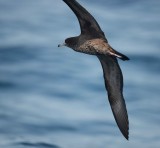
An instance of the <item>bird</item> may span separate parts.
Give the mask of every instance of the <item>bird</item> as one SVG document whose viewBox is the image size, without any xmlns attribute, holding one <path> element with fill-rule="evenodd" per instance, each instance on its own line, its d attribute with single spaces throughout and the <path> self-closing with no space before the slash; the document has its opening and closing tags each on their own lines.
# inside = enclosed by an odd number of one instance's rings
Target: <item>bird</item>
<svg viewBox="0 0 160 148">
<path fill-rule="evenodd" d="M 80 35 L 73 37 L 68 37 L 63 44 L 59 44 L 58 47 L 65 46 L 70 48 L 77 52 L 93 55 L 97 56 L 101 64 L 103 71 L 104 82 L 106 90 L 107 90 L 108 98 L 115 120 L 123 136 L 128 140 L 129 140 L 129 122 L 128 115 L 125 102 L 123 95 L 123 77 L 122 72 L 117 59 L 118 58 L 124 61 L 129 59 L 128 57 L 112 48 L 108 42 L 107 38 L 106 38 L 104 33 L 95 19 L 82 5 L 75 0 L 63 0 L 70 8 L 76 16 L 79 22 L 81 33 L 80 31 Z"/>
</svg>

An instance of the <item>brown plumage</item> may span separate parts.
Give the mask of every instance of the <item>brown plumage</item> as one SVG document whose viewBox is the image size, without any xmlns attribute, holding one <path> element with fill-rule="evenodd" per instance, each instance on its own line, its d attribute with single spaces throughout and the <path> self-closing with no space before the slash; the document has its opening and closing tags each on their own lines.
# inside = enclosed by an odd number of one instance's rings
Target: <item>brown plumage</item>
<svg viewBox="0 0 160 148">
<path fill-rule="evenodd" d="M 99 25 L 92 15 L 83 7 L 75 0 L 62 0 L 70 7 L 77 17 L 80 25 L 81 30 L 81 34 L 79 36 L 75 37 L 71 37 L 66 39 L 64 44 L 61 44 L 68 47 L 69 47 L 78 52 L 86 53 L 87 54 L 96 55 L 100 61 L 101 65 L 102 65 L 104 78 L 105 82 L 105 86 L 108 93 L 108 97 L 114 117 L 119 128 L 122 133 L 127 140 L 128 138 L 129 132 L 129 125 L 128 116 L 125 103 L 123 96 L 123 78 L 122 73 L 117 60 L 116 58 L 119 58 L 123 60 L 129 60 L 129 58 L 113 49 L 109 44 L 104 34 Z M 59 47 L 62 45 L 58 45 Z"/>
</svg>

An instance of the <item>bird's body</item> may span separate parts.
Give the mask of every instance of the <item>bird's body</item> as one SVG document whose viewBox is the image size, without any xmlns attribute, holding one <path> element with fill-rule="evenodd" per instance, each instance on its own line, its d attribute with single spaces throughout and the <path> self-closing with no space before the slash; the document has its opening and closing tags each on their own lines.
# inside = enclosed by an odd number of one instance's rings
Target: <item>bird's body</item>
<svg viewBox="0 0 160 148">
<path fill-rule="evenodd" d="M 128 139 L 128 135 L 129 125 L 128 116 L 125 103 L 123 96 L 123 78 L 121 70 L 118 63 L 117 58 L 119 58 L 123 60 L 129 60 L 129 58 L 113 49 L 109 44 L 103 32 L 98 24 L 92 15 L 83 7 L 75 0 L 62 0 L 70 7 L 77 17 L 79 21 L 81 29 L 81 33 L 79 36 L 75 37 L 71 37 L 66 39 L 64 45 L 71 48 L 76 51 L 88 54 L 97 56 L 100 61 L 101 65 L 102 65 L 104 78 L 105 82 L 105 86 L 107 90 L 108 94 L 108 98 L 111 106 L 111 108 L 117 124 L 120 130 L 126 139 Z"/>
<path fill-rule="evenodd" d="M 105 39 L 101 38 L 96 38 L 98 39 L 94 39 L 86 40 L 84 43 L 76 44 L 74 48 L 73 46 L 73 50 L 75 50 L 75 51 L 84 53 L 92 55 L 99 55 L 97 54 L 108 55 L 115 56 L 122 59 L 123 60 L 128 60 L 128 56 L 127 58 L 126 56 L 121 54 L 122 53 L 119 53 L 112 48 Z"/>
</svg>

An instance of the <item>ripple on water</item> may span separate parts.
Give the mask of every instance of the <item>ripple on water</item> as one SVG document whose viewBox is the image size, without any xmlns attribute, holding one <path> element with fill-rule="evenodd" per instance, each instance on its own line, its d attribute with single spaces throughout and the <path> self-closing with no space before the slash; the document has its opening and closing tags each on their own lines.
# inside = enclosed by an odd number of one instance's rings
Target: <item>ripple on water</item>
<svg viewBox="0 0 160 148">
<path fill-rule="evenodd" d="M 17 146 L 29 147 L 34 148 L 32 147 L 37 148 L 60 148 L 60 147 L 56 145 L 43 142 L 38 142 L 34 143 L 28 142 L 21 142 L 14 144 Z"/>
</svg>

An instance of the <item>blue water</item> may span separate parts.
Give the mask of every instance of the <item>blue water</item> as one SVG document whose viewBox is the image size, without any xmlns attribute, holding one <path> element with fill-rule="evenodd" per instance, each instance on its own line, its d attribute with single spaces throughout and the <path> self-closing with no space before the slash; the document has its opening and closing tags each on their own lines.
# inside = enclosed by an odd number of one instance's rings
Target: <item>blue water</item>
<svg viewBox="0 0 160 148">
<path fill-rule="evenodd" d="M 124 76 L 124 94 L 128 110 L 130 125 L 130 140 L 126 141 L 121 134 L 116 124 L 111 111 L 104 86 L 102 71 L 100 64 L 96 57 L 77 53 L 68 48 L 58 48 L 57 45 L 64 42 L 65 38 L 79 34 L 79 25 L 77 19 L 68 7 L 60 0 L 1 0 L 0 3 L 0 147 L 3 148 L 118 148 L 142 148 L 159 148 L 160 144 L 160 44 L 160 0 L 102 0 L 98 1 L 94 0 L 79 0 L 95 17 L 104 31 L 110 44 L 119 51 L 127 55 L 132 60 L 125 62 L 119 60 Z"/>
</svg>

